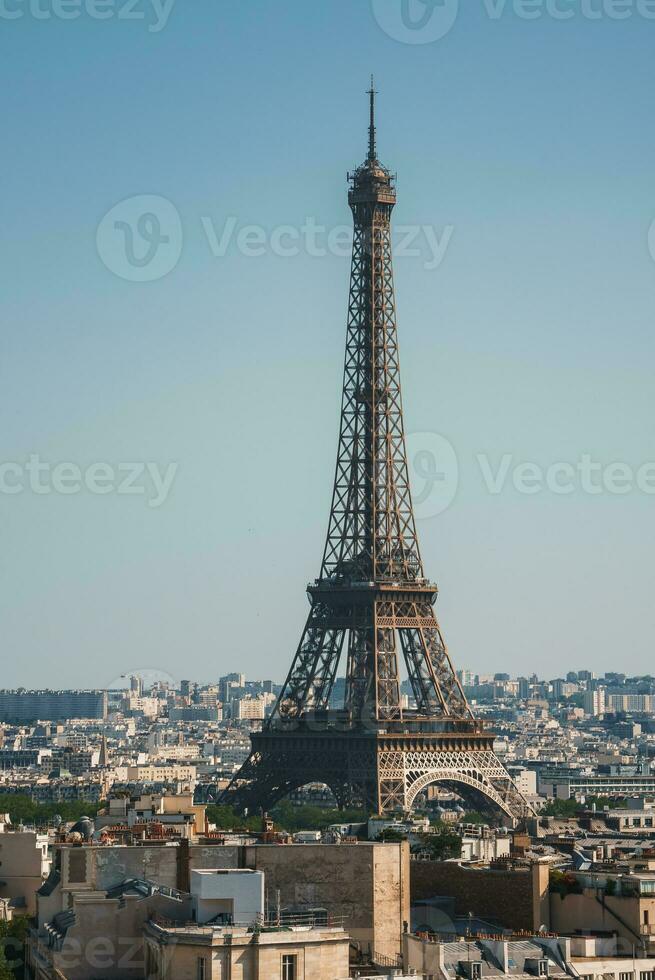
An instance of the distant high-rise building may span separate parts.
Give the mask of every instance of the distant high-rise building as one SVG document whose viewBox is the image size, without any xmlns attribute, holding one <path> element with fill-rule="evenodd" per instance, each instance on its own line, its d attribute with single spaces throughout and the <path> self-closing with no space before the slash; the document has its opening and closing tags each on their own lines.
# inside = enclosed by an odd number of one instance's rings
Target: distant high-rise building
<svg viewBox="0 0 655 980">
<path fill-rule="evenodd" d="M 266 702 L 264 698 L 256 698 L 246 697 L 238 700 L 233 703 L 233 717 L 238 720 L 264 720 L 265 716 Z"/>
<path fill-rule="evenodd" d="M 217 706 L 219 698 L 218 695 L 218 686 L 209 686 L 196 692 L 196 696 L 194 700 L 196 704 L 203 706 L 215 708 Z"/>
<path fill-rule="evenodd" d="M 562 678 L 557 678 L 552 681 L 552 694 L 554 700 L 561 700 L 564 695 L 564 687 L 567 682 Z"/>
<path fill-rule="evenodd" d="M 219 696 L 219 700 L 224 703 L 229 703 L 235 699 L 243 696 L 246 692 L 246 686 L 245 675 L 236 673 L 233 673 L 220 678 L 218 684 Z"/>
<path fill-rule="evenodd" d="M 585 692 L 583 700 L 583 708 L 586 715 L 597 716 L 604 715 L 606 710 L 605 695 L 605 689 L 601 687 Z"/>
<path fill-rule="evenodd" d="M 45 690 L 31 691 L 19 690 L 0 690 L 0 722 L 58 721 L 75 718 L 105 719 L 107 715 L 107 692 L 98 690 L 71 690 L 61 691 Z"/>
<path fill-rule="evenodd" d="M 230 673 L 224 676 L 219 679 L 219 685 L 222 681 L 234 683 L 238 687 L 245 688 L 246 680 L 246 676 L 244 673 L 240 673 L 234 672 L 235 673 Z"/>
<path fill-rule="evenodd" d="M 346 677 L 338 677 L 335 681 L 329 703 L 329 707 L 335 709 L 339 707 L 343 703 L 346 687 Z"/>
<path fill-rule="evenodd" d="M 191 682 L 185 679 L 181 681 L 180 688 L 180 692 L 181 696 L 186 697 L 190 697 Z"/>
<path fill-rule="evenodd" d="M 652 713 L 654 700 L 653 696 L 647 694 L 631 693 L 623 694 L 609 694 L 607 697 L 607 711 L 614 713 Z"/>
<path fill-rule="evenodd" d="M 479 682 L 479 676 L 472 671 L 468 670 L 461 670 L 456 672 L 459 680 L 463 687 L 469 687 L 469 688 L 478 686 Z"/>
<path fill-rule="evenodd" d="M 523 677 L 518 677 L 518 696 L 521 700 L 526 699 L 530 696 L 530 683 L 527 678 Z"/>
<path fill-rule="evenodd" d="M 138 697 L 142 697 L 143 693 L 143 681 L 141 677 L 137 675 L 132 675 L 130 678 L 130 691 Z"/>
</svg>

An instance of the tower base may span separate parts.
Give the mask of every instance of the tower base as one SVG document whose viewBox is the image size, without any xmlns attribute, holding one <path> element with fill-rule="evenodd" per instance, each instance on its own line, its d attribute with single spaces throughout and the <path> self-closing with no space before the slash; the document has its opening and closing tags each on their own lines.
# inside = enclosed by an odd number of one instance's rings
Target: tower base
<svg viewBox="0 0 655 980">
<path fill-rule="evenodd" d="M 475 723 L 386 722 L 376 731 L 354 730 L 346 724 L 324 723 L 305 719 L 295 722 L 292 729 L 272 727 L 251 735 L 252 747 L 250 756 L 219 799 L 220 803 L 251 812 L 269 809 L 296 789 L 311 782 L 324 783 L 331 789 L 340 808 L 361 807 L 381 815 L 412 812 L 420 794 L 431 784 L 438 783 L 450 788 L 476 809 L 499 811 L 512 823 L 531 815 L 532 811 L 493 750 L 493 735 L 485 732 Z"/>
</svg>

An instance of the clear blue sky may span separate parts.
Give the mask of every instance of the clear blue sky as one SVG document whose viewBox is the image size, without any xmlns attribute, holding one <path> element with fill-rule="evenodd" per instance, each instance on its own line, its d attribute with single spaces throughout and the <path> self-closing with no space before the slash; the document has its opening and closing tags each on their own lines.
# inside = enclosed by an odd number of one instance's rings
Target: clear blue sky
<svg viewBox="0 0 655 980">
<path fill-rule="evenodd" d="M 124 672 L 146 668 L 208 680 L 233 669 L 280 680 L 287 671 L 306 615 L 305 583 L 318 572 L 328 514 L 337 435 L 349 262 L 338 254 L 251 255 L 231 244 L 223 256 L 211 254 L 205 227 L 261 225 L 267 234 L 285 224 L 299 229 L 308 216 L 329 229 L 349 222 L 344 174 L 364 157 L 368 75 L 377 74 L 380 158 L 398 172 L 397 224 L 453 231 L 439 268 L 426 269 L 425 255 L 397 257 L 396 282 L 407 431 L 443 435 L 459 460 L 459 485 L 450 508 L 419 523 L 425 566 L 441 587 L 438 612 L 457 667 L 552 676 L 577 667 L 645 672 L 653 667 L 653 496 L 634 488 L 628 493 L 519 494 L 510 479 L 499 494 L 488 493 L 476 456 L 548 465 L 588 455 L 604 466 L 619 460 L 635 468 L 655 457 L 653 398 L 655 270 L 647 239 L 655 213 L 655 24 L 634 7 L 628 19 L 589 18 L 572 2 L 573 18 L 525 20 L 508 2 L 502 17 L 490 17 L 483 0 L 465 0 L 449 33 L 432 43 L 402 43 L 399 0 L 315 3 L 177 0 L 160 31 L 152 4 L 139 0 L 143 19 L 119 19 L 120 0 L 98 21 L 84 6 L 76 19 L 36 17 L 27 0 L 4 0 L 0 29 L 2 127 L 1 461 L 22 466 L 30 455 L 52 464 L 178 463 L 171 492 L 159 508 L 137 494 L 0 493 L 3 557 L 0 588 L 4 685 L 106 685 Z M 115 204 L 136 195 L 164 196 L 181 216 L 182 244 L 178 263 L 165 277 L 144 282 L 123 279 L 102 262 L 96 242 L 97 226 Z M 413 17 L 427 11 L 411 0 Z"/>
</svg>

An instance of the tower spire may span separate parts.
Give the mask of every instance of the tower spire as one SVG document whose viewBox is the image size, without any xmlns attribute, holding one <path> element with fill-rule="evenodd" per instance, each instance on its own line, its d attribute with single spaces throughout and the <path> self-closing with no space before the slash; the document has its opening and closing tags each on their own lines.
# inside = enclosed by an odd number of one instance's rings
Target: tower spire
<svg viewBox="0 0 655 980">
<path fill-rule="evenodd" d="M 375 98 L 376 92 L 374 88 L 374 76 L 371 74 L 371 85 L 368 91 L 370 103 L 369 143 L 368 154 L 368 160 L 376 160 L 376 139 L 375 116 Z"/>
</svg>

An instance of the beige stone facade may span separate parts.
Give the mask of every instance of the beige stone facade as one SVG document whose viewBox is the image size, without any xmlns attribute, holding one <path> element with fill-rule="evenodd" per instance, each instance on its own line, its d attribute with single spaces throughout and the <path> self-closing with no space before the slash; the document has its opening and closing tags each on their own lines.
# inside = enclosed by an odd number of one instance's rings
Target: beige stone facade
<svg viewBox="0 0 655 980">
<path fill-rule="evenodd" d="M 34 915 L 36 908 L 36 893 L 49 871 L 50 861 L 48 854 L 48 836 L 31 831 L 8 830 L 0 834 L 0 899 L 5 899 L 18 907 L 17 911 L 23 914 Z"/>
<path fill-rule="evenodd" d="M 551 928 L 549 906 L 549 866 L 545 863 L 535 863 L 514 868 L 503 869 L 477 868 L 452 862 L 412 861 L 411 868 L 412 902 L 417 903 L 429 900 L 436 896 L 448 896 L 452 898 L 456 915 L 467 915 L 472 909 L 479 916 L 501 924 L 510 929 L 527 931 Z"/>
<path fill-rule="evenodd" d="M 376 843 L 284 845 L 254 845 L 186 844 L 176 844 L 132 846 L 61 845 L 57 848 L 61 875 L 60 886 L 51 894 L 40 899 L 44 917 L 48 919 L 71 906 L 79 896 L 103 893 L 129 878 L 144 878 L 169 888 L 187 890 L 190 871 L 201 869 L 242 868 L 265 872 L 267 907 L 272 908 L 278 897 L 282 908 L 292 913 L 300 907 L 324 908 L 343 923 L 345 930 L 363 953 L 375 953 L 394 959 L 401 953 L 404 924 L 410 922 L 410 861 L 408 843 Z"/>
<path fill-rule="evenodd" d="M 334 980 L 348 976 L 350 938 L 342 928 L 285 927 L 278 929 L 257 931 L 243 927 L 204 927 L 190 921 L 191 906 L 183 900 L 176 910 L 171 900 L 159 895 L 142 898 L 133 895 L 112 899 L 96 894 L 83 894 L 75 897 L 70 911 L 39 930 L 34 930 L 28 941 L 27 963 L 31 980 L 142 980 L 145 976 L 150 980 Z M 173 913 L 180 915 L 178 925 L 170 917 Z"/>
<path fill-rule="evenodd" d="M 640 948 L 650 956 L 655 955 L 655 894 L 622 894 L 616 895 L 606 894 L 604 889 L 585 887 L 580 894 L 570 894 L 563 896 L 554 891 L 550 895 L 551 927 L 554 932 L 571 933 L 582 932 L 586 933 L 617 934 L 622 944 L 622 952 L 630 951 L 633 947 Z"/>
<path fill-rule="evenodd" d="M 228 934 L 220 930 L 208 930 L 192 926 L 180 928 L 163 928 L 150 922 L 145 930 L 146 975 L 153 980 L 335 980 L 349 975 L 349 938 L 341 929 L 301 929 L 297 931 L 284 931 L 253 933 L 235 929 Z"/>
<path fill-rule="evenodd" d="M 410 921 L 410 857 L 408 843 L 361 843 L 326 845 L 320 844 L 222 846 L 190 846 L 191 868 L 240 867 L 264 871 L 270 905 L 278 892 L 283 907 L 313 906 L 328 908 L 331 914 L 344 918 L 344 927 L 361 949 L 394 958 L 401 954 L 404 923 Z"/>
</svg>

